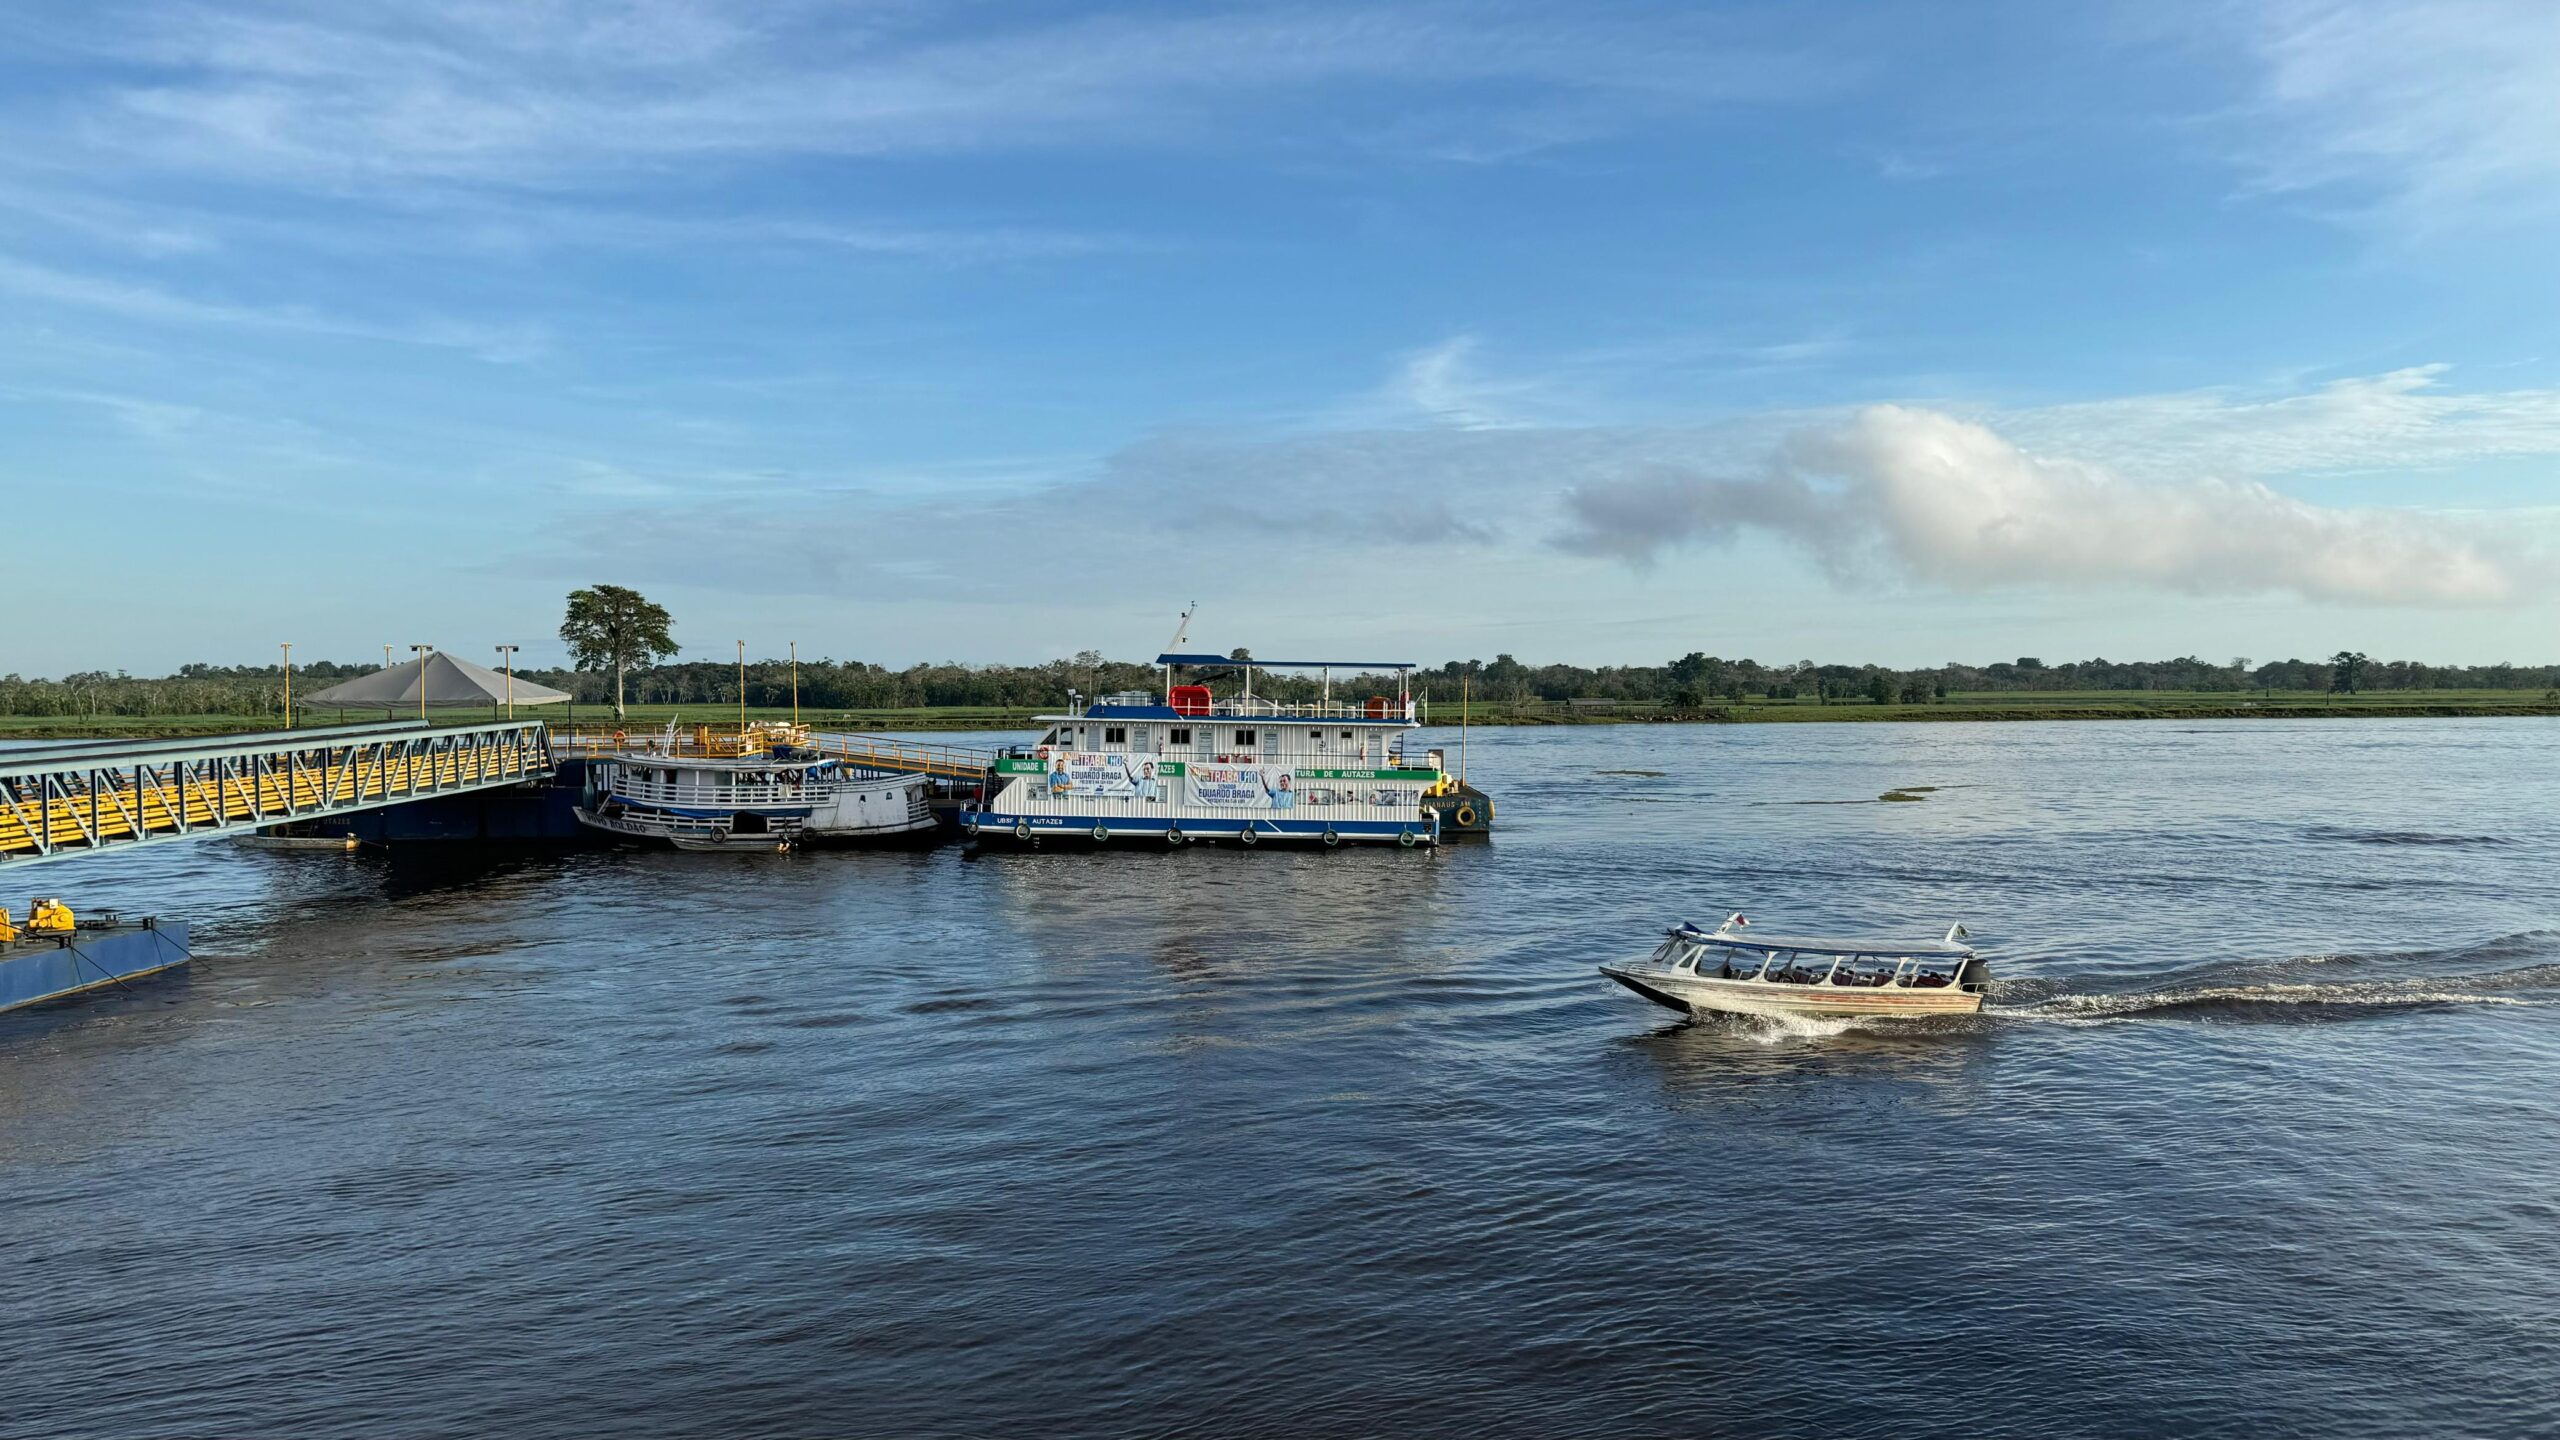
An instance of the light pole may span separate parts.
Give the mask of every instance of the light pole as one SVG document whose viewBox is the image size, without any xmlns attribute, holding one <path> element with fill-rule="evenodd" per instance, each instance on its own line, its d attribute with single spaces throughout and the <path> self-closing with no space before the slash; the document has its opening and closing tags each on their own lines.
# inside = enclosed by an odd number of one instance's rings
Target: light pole
<svg viewBox="0 0 2560 1440">
<path fill-rule="evenodd" d="M 505 696 L 506 718 L 512 720 L 512 655 L 520 648 L 513 644 L 499 644 L 494 647 L 501 654 L 505 680 Z"/>
<path fill-rule="evenodd" d="M 796 641 L 791 641 L 790 646 L 792 695 L 793 708 L 792 723 L 796 730 L 800 723 L 799 696 L 797 678 Z"/>
<path fill-rule="evenodd" d="M 292 642 L 279 642 L 283 655 L 284 697 L 284 728 L 290 730 L 293 726 L 292 691 L 292 673 L 290 657 Z"/>
<path fill-rule="evenodd" d="M 746 694 L 744 664 L 744 643 L 742 639 L 737 641 L 738 671 L 740 689 L 739 704 L 740 728 L 742 739 L 745 734 L 747 726 L 746 711 Z"/>
<path fill-rule="evenodd" d="M 409 647 L 417 654 L 418 677 L 417 675 L 419 716 L 422 723 L 427 717 L 427 680 L 425 666 L 428 655 L 432 653 L 432 645 L 414 644 Z"/>
</svg>

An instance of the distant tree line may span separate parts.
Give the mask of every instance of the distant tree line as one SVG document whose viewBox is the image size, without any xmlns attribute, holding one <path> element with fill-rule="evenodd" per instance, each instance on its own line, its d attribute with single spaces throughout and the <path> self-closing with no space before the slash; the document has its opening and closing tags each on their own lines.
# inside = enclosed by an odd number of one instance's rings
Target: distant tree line
<svg viewBox="0 0 2560 1440">
<path fill-rule="evenodd" d="M 1751 698 L 1832 703 L 1930 703 L 1954 693 L 2090 691 L 2335 692 L 2473 689 L 2546 692 L 2560 686 L 2560 665 L 2438 665 L 2406 660 L 2380 661 L 2346 650 L 2323 660 L 2209 662 L 2192 656 L 2160 661 L 2085 660 L 2050 664 L 2031 656 L 1979 666 L 1958 662 L 1916 669 L 1801 661 L 1774 665 L 1693 652 L 1657 666 L 1532 665 L 1503 653 L 1490 660 L 1452 661 L 1416 672 L 1415 685 L 1442 706 L 1465 690 L 1483 702 L 1612 701 L 1694 708 Z M 805 710 L 873 710 L 933 707 L 1035 708 L 1059 705 L 1071 690 L 1088 697 L 1128 691 L 1154 692 L 1162 683 L 1155 667 L 1086 652 L 1036 665 L 918 664 L 896 669 L 861 661 L 803 660 L 798 665 L 799 701 Z M 284 684 L 280 667 L 190 664 L 163 678 L 88 670 L 49 680 L 0 675 L 0 714 L 63 717 L 193 714 L 262 717 L 281 713 Z M 694 661 L 635 666 L 622 678 L 627 700 L 633 704 L 736 706 L 741 692 L 734 662 Z M 572 694 L 581 705 L 610 706 L 616 680 L 612 673 L 531 668 L 516 673 Z M 783 659 L 764 659 L 746 665 L 745 700 L 752 707 L 788 707 L 792 698 L 792 666 Z M 296 664 L 296 698 L 381 667 L 373 662 Z M 1325 682 L 1314 674 L 1256 672 L 1254 691 L 1278 699 L 1313 699 Z M 1336 675 L 1331 688 L 1337 697 L 1393 693 L 1394 677 Z M 1241 682 L 1231 671 L 1212 680 L 1219 693 L 1232 693 Z"/>
</svg>

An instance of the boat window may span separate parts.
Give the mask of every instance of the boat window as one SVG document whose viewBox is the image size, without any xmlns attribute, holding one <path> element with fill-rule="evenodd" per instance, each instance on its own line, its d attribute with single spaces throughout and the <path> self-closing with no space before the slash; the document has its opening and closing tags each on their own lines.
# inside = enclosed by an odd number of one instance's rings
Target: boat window
<svg viewBox="0 0 2560 1440">
<path fill-rule="evenodd" d="M 1346 741 L 1354 739 L 1354 732 L 1349 729 L 1343 729 L 1340 733 L 1340 738 Z"/>
<path fill-rule="evenodd" d="M 1186 727 L 1173 727 L 1168 730 L 1168 740 L 1170 744 L 1187 746 L 1192 743 L 1192 737 L 1190 729 Z"/>
<path fill-rule="evenodd" d="M 1653 953 L 1651 959 L 1657 962 L 1668 962 L 1672 958 L 1679 943 L 1677 938 L 1665 940 Z"/>
<path fill-rule="evenodd" d="M 1774 952 L 1767 974 L 1770 979 L 1791 983 L 1813 983 L 1821 978 L 1828 965 L 1827 957 L 1806 957 L 1792 951 Z"/>
<path fill-rule="evenodd" d="M 1115 744 L 1125 744 L 1127 736 L 1126 727 L 1113 726 L 1104 728 L 1103 741 L 1106 745 Z"/>
<path fill-rule="evenodd" d="M 1234 744 L 1239 747 L 1250 747 L 1257 743 L 1255 730 L 1249 729 L 1239 729 L 1234 732 Z"/>
</svg>

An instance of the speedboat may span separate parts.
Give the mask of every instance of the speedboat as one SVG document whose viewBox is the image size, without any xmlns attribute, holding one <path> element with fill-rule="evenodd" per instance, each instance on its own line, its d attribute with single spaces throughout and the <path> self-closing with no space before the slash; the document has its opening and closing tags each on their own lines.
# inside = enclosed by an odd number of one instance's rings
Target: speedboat
<svg viewBox="0 0 2560 1440">
<path fill-rule="evenodd" d="M 1958 923 L 1935 941 L 1777 936 L 1749 932 L 1747 918 L 1736 912 L 1711 932 L 1685 922 L 1671 929 L 1645 962 L 1599 966 L 1601 973 L 1659 1005 L 1691 1014 L 1722 1012 L 1754 1015 L 1837 1017 L 1963 1015 L 1980 1011 L 1990 979 L 1988 966 L 1965 941 L 1968 932 Z"/>
</svg>

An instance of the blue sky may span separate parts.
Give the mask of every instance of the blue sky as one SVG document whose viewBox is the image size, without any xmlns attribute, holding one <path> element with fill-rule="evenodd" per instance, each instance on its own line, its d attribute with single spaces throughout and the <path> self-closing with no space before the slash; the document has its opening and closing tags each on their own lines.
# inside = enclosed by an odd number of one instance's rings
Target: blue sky
<svg viewBox="0 0 2560 1440">
<path fill-rule="evenodd" d="M 635 585 L 671 606 L 688 652 L 1030 662 L 1086 648 L 1149 654 L 1195 598 L 1202 645 L 1637 663 L 1688 651 L 1918 664 L 2009 656 L 2383 654 L 2454 660 L 2554 658 L 2560 311 L 2560 8 L 2544 4 L 1910 5 L 745 3 L 30 3 L 0 11 L 0 455 L 20 568 L 0 672 L 112 667 L 372 654 L 385 642 L 553 658 L 561 594 L 597 580 Z"/>
</svg>

